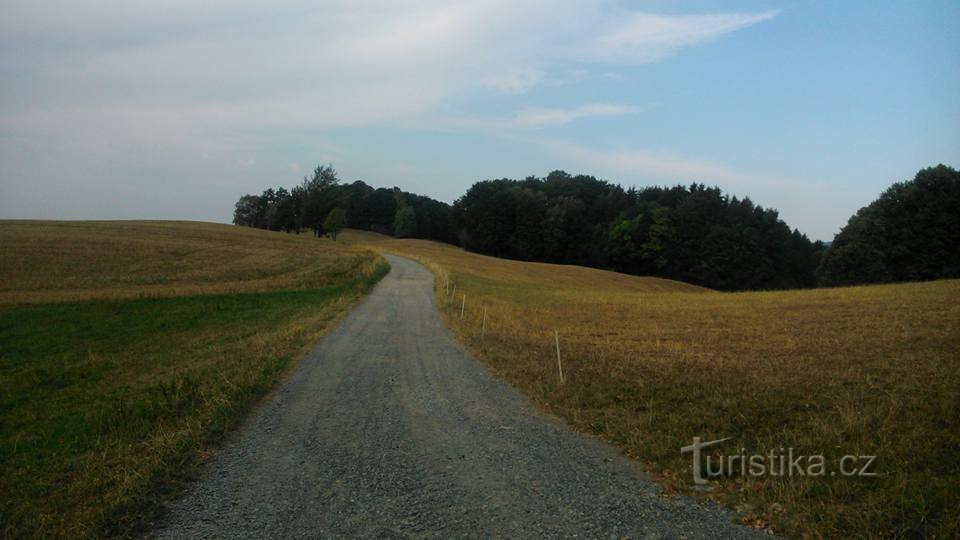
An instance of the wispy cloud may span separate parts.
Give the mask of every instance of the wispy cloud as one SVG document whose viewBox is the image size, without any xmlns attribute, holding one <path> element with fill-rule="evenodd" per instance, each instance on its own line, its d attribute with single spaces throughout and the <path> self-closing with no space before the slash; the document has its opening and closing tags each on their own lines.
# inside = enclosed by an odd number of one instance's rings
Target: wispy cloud
<svg viewBox="0 0 960 540">
<path fill-rule="evenodd" d="M 512 114 L 503 116 L 490 115 L 482 116 L 453 116 L 429 118 L 415 125 L 420 128 L 448 130 L 480 130 L 501 134 L 506 131 L 518 131 L 537 130 L 561 126 L 578 120 L 596 117 L 604 117 L 619 116 L 636 113 L 642 110 L 637 107 L 619 104 L 594 103 L 568 108 L 525 107 Z"/>
<path fill-rule="evenodd" d="M 513 117 L 512 122 L 517 127 L 534 129 L 562 125 L 583 118 L 603 116 L 618 116 L 638 112 L 638 108 L 631 106 L 599 103 L 585 105 L 578 107 L 565 109 L 553 108 L 527 108 L 520 111 Z"/>
<path fill-rule="evenodd" d="M 513 69 L 513 70 L 495 74 L 482 81 L 485 85 L 503 94 L 520 94 L 529 90 L 541 82 L 545 76 L 545 72 L 540 68 L 519 66 Z"/>
<path fill-rule="evenodd" d="M 576 47 L 577 54 L 587 60 L 618 64 L 638 64 L 658 61 L 684 47 L 696 45 L 776 17 L 778 11 L 767 11 L 760 13 L 739 13 L 696 15 L 662 15 L 638 12 L 622 12 L 617 16 L 606 19 L 604 25 L 600 27 L 597 38 Z"/>
</svg>

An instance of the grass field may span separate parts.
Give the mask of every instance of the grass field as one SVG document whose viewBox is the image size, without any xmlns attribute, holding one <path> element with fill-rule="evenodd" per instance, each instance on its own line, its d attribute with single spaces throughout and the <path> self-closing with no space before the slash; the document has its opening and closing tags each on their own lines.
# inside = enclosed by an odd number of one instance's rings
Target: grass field
<svg viewBox="0 0 960 540">
<path fill-rule="evenodd" d="M 580 430 L 605 438 L 648 466 L 670 492 L 692 492 L 691 456 L 679 453 L 696 435 L 706 440 L 734 437 L 717 449 L 720 454 L 764 454 L 792 447 L 797 455 L 824 455 L 828 470 L 835 470 L 842 455 L 875 456 L 870 477 L 725 475 L 711 481 L 712 490 L 704 495 L 733 506 L 747 524 L 795 537 L 959 537 L 960 528 L 960 281 L 777 292 L 717 293 L 666 280 L 640 278 L 569 266 L 524 263 L 481 256 L 433 242 L 346 234 L 347 239 L 427 262 L 437 276 L 437 296 L 447 321 L 464 343 L 500 376 Z M 554 330 L 558 332 L 566 384 L 558 381 Z"/>
<path fill-rule="evenodd" d="M 126 298 L 285 290 L 339 284 L 353 272 L 356 260 L 344 256 L 344 248 L 329 241 L 320 241 L 309 235 L 277 234 L 254 229 L 199 222 L 145 221 L 84 222 L 72 221 L 0 221 L 0 303 L 49 302 L 87 299 Z"/>
<path fill-rule="evenodd" d="M 189 478 L 203 458 L 325 330 L 381 277 L 387 266 L 374 253 L 326 240 L 210 224 L 149 222 L 0 222 L 0 287 L 0 537 L 136 535 L 183 480 Z"/>
</svg>

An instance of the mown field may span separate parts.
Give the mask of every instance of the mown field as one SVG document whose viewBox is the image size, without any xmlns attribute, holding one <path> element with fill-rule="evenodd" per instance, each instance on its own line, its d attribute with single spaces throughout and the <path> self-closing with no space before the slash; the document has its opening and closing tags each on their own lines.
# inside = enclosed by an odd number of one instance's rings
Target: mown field
<svg viewBox="0 0 960 540">
<path fill-rule="evenodd" d="M 0 221 L 0 303 L 54 302 L 87 299 L 108 299 L 287 290 L 340 284 L 354 273 L 357 261 L 353 256 L 344 257 L 350 250 L 333 242 L 315 239 L 310 235 L 276 234 L 255 229 L 200 222 L 144 221 L 81 222 L 75 221 Z"/>
<path fill-rule="evenodd" d="M 604 438 L 645 464 L 669 492 L 688 492 L 717 499 L 736 509 L 745 523 L 795 537 L 924 537 L 957 538 L 960 534 L 960 280 L 892 285 L 775 292 L 717 293 L 666 280 L 633 277 L 576 267 L 515 262 L 472 254 L 438 243 L 416 240 L 388 240 L 368 234 L 345 235 L 347 239 L 426 262 L 436 273 L 437 298 L 447 321 L 463 342 L 498 375 L 580 430 Z M 711 491 L 692 490 L 691 457 L 680 452 L 696 436 L 709 440 L 734 438 L 714 448 L 713 455 L 787 453 L 824 456 L 828 471 L 836 472 L 842 455 L 876 456 L 868 471 L 876 476 L 754 476 L 735 473 L 711 479 Z M 559 384 L 554 331 L 558 334 L 566 383 Z"/>
<path fill-rule="evenodd" d="M 383 260 L 371 252 L 323 239 L 200 223 L 154 222 L 40 222 L 0 221 L 0 495 L 0 537 L 138 535 L 208 453 L 281 378 L 299 357 L 388 270 Z"/>
</svg>

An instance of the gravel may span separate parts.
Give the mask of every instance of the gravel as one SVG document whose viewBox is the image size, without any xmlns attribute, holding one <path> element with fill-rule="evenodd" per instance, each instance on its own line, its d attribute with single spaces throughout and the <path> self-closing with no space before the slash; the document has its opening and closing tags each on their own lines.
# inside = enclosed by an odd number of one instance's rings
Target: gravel
<svg viewBox="0 0 960 540">
<path fill-rule="evenodd" d="M 713 504 L 680 497 L 664 498 L 639 465 L 597 439 L 574 433 L 559 420 L 536 410 L 520 393 L 489 374 L 485 367 L 463 350 L 441 320 L 434 304 L 431 273 L 415 261 L 387 255 L 392 269 L 370 295 L 329 334 L 227 444 L 177 503 L 173 504 L 155 535 L 169 538 L 224 537 L 532 537 L 647 538 L 752 537 L 761 533 L 734 523 L 731 515 Z"/>
</svg>

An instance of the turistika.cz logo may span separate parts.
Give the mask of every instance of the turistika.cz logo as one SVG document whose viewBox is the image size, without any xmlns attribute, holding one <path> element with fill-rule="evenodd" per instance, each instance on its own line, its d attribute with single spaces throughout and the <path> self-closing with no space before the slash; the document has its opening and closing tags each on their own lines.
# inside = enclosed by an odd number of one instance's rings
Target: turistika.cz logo
<svg viewBox="0 0 960 540">
<path fill-rule="evenodd" d="M 706 442 L 702 442 L 700 437 L 693 437 L 693 444 L 681 448 L 681 454 L 692 453 L 692 471 L 695 484 L 703 485 L 708 483 L 704 475 L 711 477 L 734 476 L 734 475 L 759 477 L 764 476 L 782 477 L 799 476 L 825 476 L 866 477 L 877 476 L 874 467 L 875 456 L 865 455 L 846 455 L 840 458 L 836 467 L 831 468 L 827 466 L 828 461 L 824 455 L 820 454 L 807 455 L 795 452 L 793 448 L 781 448 L 772 450 L 766 454 L 758 454 L 748 455 L 743 447 L 738 453 L 723 455 L 709 455 L 701 451 L 732 439 L 731 437 Z"/>
</svg>

